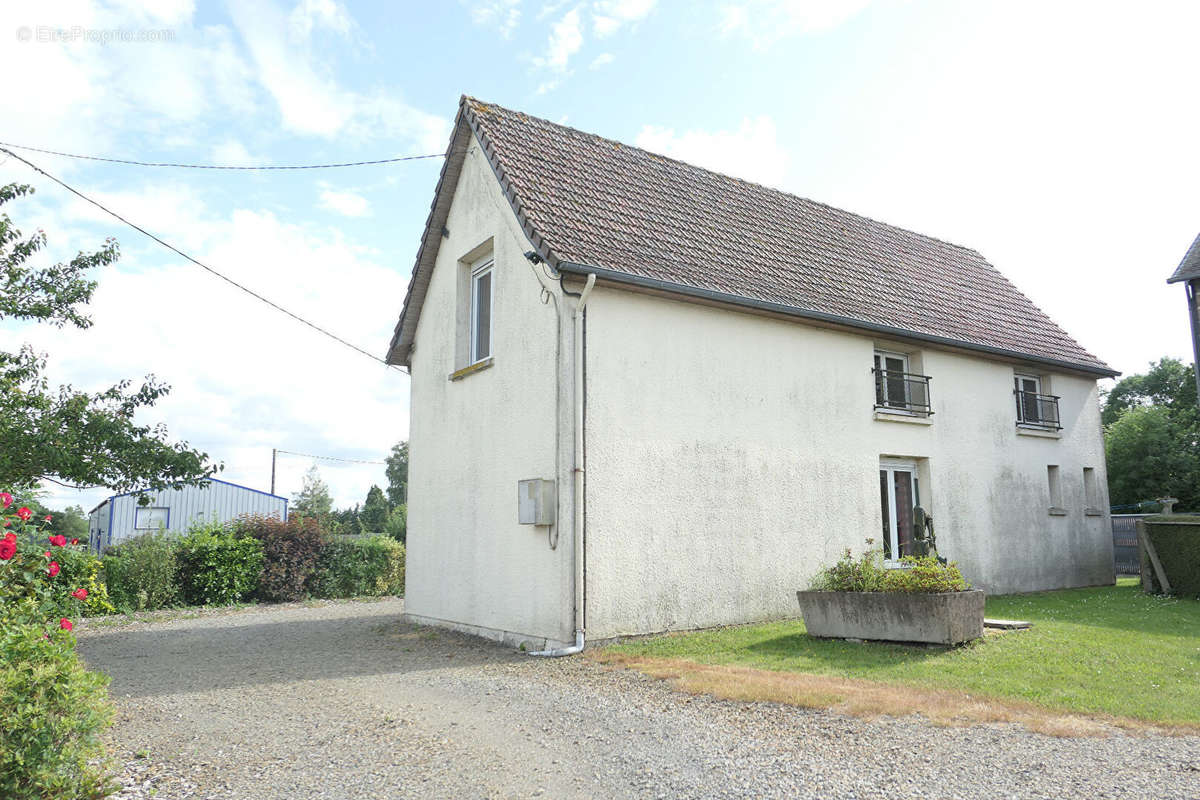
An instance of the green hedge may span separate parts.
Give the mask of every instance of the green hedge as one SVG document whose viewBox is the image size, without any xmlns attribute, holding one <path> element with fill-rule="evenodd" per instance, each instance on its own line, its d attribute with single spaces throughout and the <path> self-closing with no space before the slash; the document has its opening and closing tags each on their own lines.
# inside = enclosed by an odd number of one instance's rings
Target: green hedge
<svg viewBox="0 0 1200 800">
<path fill-rule="evenodd" d="M 1144 519 L 1146 534 L 1152 544 L 1165 572 L 1173 593 L 1180 596 L 1200 597 L 1200 515 L 1181 515 L 1155 515 Z M 1155 588 L 1160 589 L 1152 568 L 1147 565 Z"/>
<path fill-rule="evenodd" d="M 192 530 L 179 541 L 177 553 L 179 587 L 183 601 L 190 605 L 227 605 L 248 600 L 257 590 L 265 558 L 261 544 L 257 539 L 239 535 L 236 531 L 217 525 Z"/>
<path fill-rule="evenodd" d="M 335 536 L 325 548 L 312 584 L 313 594 L 318 597 L 327 598 L 398 595 L 403 593 L 405 570 L 405 548 L 403 544 L 385 536 L 373 535 L 369 536 Z"/>
<path fill-rule="evenodd" d="M 104 580 L 114 605 L 124 611 L 154 610 L 174 605 L 179 599 L 177 579 L 177 539 L 152 531 L 108 548 L 103 559 Z"/>
</svg>

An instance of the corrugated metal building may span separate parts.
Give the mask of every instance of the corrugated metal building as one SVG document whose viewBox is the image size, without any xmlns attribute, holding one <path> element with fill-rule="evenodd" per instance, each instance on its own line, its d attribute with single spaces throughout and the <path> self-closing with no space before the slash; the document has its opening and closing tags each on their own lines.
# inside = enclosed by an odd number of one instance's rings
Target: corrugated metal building
<svg viewBox="0 0 1200 800">
<path fill-rule="evenodd" d="M 91 511 L 89 523 L 89 546 L 96 552 L 129 538 L 151 531 L 161 530 L 176 533 L 183 533 L 196 524 L 213 521 L 226 522 L 247 514 L 272 515 L 287 520 L 287 498 L 209 477 L 200 485 L 160 491 L 140 491 L 115 495 L 105 500 Z M 139 498 L 144 494 L 149 500 L 148 505 L 139 505 Z"/>
</svg>

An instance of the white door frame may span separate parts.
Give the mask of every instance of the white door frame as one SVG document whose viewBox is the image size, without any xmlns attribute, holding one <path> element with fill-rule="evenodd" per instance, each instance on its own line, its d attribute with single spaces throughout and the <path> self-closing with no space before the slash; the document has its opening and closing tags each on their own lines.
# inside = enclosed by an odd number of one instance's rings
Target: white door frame
<svg viewBox="0 0 1200 800">
<path fill-rule="evenodd" d="M 889 525 L 888 534 L 891 540 L 886 543 L 890 548 L 892 555 L 892 559 L 887 559 L 885 563 L 889 565 L 898 564 L 901 557 L 899 550 L 898 525 L 894 472 L 906 472 L 911 473 L 913 501 L 914 506 L 920 504 L 919 482 L 917 462 L 911 459 L 881 457 L 879 461 L 879 471 L 887 473 L 886 483 L 887 501 L 889 516 Z"/>
</svg>

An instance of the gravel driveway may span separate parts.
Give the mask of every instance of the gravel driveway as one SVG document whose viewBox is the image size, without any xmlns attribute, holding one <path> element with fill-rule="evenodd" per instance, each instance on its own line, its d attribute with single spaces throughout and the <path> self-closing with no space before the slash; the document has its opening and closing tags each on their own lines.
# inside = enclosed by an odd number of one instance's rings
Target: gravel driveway
<svg viewBox="0 0 1200 800">
<path fill-rule="evenodd" d="M 1124 797 L 1200 798 L 1200 737 L 1123 736 L 1097 739 L 1056 739 L 1009 725 L 938 728 L 916 719 L 866 721 L 768 704 L 746 705 L 684 695 L 637 673 L 608 670 L 581 658 L 537 660 L 479 640 L 401 623 L 402 600 L 269 607 L 191 619 L 80 630 L 79 649 L 89 664 L 112 675 L 111 690 L 120 710 L 113 741 L 131 782 L 118 797 L 275 799 L 447 797 L 660 798 L 703 797 L 870 798 Z"/>
</svg>

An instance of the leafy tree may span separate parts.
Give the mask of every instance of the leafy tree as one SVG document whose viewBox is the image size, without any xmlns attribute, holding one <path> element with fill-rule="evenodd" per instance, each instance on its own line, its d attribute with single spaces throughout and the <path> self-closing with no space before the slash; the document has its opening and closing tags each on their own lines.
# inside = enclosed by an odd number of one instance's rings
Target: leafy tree
<svg viewBox="0 0 1200 800">
<path fill-rule="evenodd" d="M 1200 421 L 1194 376 L 1190 366 L 1176 359 L 1164 358 L 1151 364 L 1148 373 L 1128 376 L 1122 380 L 1106 395 L 1102 418 L 1105 422 L 1105 440 L 1111 502 L 1115 505 L 1130 505 L 1168 495 L 1178 498 L 1182 509 L 1200 510 Z"/>
<path fill-rule="evenodd" d="M 133 392 L 128 380 L 96 393 L 81 392 L 66 384 L 53 391 L 44 375 L 46 358 L 26 346 L 14 352 L 0 350 L 0 419 L 4 419 L 5 445 L 0 451 L 0 486 L 32 487 L 45 480 L 67 485 L 106 486 L 119 491 L 141 488 L 160 489 L 194 483 L 217 472 L 205 454 L 180 443 L 168 441 L 165 427 L 134 424 L 136 411 L 151 406 L 170 390 L 150 376 Z M 80 253 L 68 262 L 38 268 L 27 263 L 48 243 L 43 231 L 25 239 L 6 213 L 0 212 L 0 320 L 21 320 L 87 329 L 92 321 L 80 309 L 89 302 L 98 283 L 88 277 L 91 270 L 110 265 L 120 256 L 117 243 L 110 238 L 96 253 Z M 0 206 L 34 192 L 31 186 L 12 184 L 0 187 Z"/>
<path fill-rule="evenodd" d="M 404 441 L 393 446 L 390 454 L 386 459 L 386 476 L 388 480 L 387 497 L 389 503 L 392 507 L 407 503 L 407 492 L 409 453 L 408 442 Z"/>
<path fill-rule="evenodd" d="M 77 505 L 67 507 L 63 512 L 51 513 L 52 520 L 48 527 L 56 534 L 62 535 L 69 539 L 77 539 L 82 542 L 88 542 L 89 524 L 82 507 Z"/>
<path fill-rule="evenodd" d="M 341 534 L 358 534 L 362 532 L 362 526 L 360 514 L 360 506 L 356 504 L 355 506 L 337 510 L 332 513 L 332 519 L 331 532 Z"/>
<path fill-rule="evenodd" d="M 328 487 L 322 479 L 315 464 L 306 472 L 300 493 L 293 498 L 292 509 L 291 513 L 301 517 L 314 517 L 322 521 L 328 521 L 331 516 L 332 506 L 332 499 Z"/>
<path fill-rule="evenodd" d="M 390 508 L 382 490 L 376 485 L 372 485 L 368 493 L 360 515 L 363 529 L 368 532 L 382 532 L 386 525 Z"/>
<path fill-rule="evenodd" d="M 405 505 L 400 505 L 393 508 L 389 513 L 383 531 L 391 538 L 401 542 L 406 542 L 407 509 Z"/>
<path fill-rule="evenodd" d="M 1119 381 L 1106 395 L 1102 419 L 1106 426 L 1115 422 L 1126 409 L 1138 406 L 1152 405 L 1165 407 L 1174 419 L 1181 422 L 1196 421 L 1200 414 L 1197 404 L 1196 382 L 1192 366 L 1174 358 L 1163 358 L 1156 362 L 1152 362 L 1147 373 L 1128 376 Z"/>
</svg>

